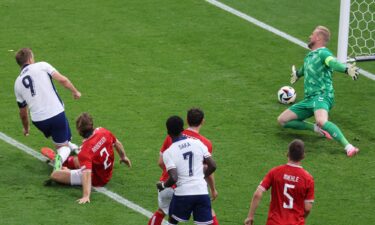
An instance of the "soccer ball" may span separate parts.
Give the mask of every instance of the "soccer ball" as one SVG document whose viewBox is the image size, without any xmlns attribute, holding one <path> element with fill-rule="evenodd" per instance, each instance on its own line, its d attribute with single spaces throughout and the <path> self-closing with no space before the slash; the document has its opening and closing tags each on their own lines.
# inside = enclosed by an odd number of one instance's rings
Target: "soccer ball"
<svg viewBox="0 0 375 225">
<path fill-rule="evenodd" d="M 295 102 L 297 94 L 296 93 L 294 88 L 289 86 L 284 86 L 280 88 L 277 95 L 278 95 L 278 101 L 283 104 L 290 104 Z"/>
</svg>

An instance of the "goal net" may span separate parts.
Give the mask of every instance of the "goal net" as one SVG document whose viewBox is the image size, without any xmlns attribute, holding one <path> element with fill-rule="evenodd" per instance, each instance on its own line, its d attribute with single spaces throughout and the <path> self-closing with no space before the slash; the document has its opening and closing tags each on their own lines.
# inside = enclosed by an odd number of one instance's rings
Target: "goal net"
<svg viewBox="0 0 375 225">
<path fill-rule="evenodd" d="M 370 61 L 375 60 L 375 0 L 341 0 L 340 13 L 339 39 L 338 54 L 338 58 L 341 62 L 357 60 L 358 61 Z"/>
</svg>

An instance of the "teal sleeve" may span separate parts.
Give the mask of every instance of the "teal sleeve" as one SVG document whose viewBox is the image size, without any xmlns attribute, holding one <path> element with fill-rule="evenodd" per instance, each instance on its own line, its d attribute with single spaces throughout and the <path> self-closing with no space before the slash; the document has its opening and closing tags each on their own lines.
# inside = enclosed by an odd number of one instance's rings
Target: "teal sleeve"
<svg viewBox="0 0 375 225">
<path fill-rule="evenodd" d="M 321 51 L 320 54 L 319 53 L 321 59 L 324 63 L 327 66 L 335 71 L 342 72 L 343 74 L 346 70 L 346 65 L 342 63 L 341 63 L 334 57 L 330 51 Z"/>
<path fill-rule="evenodd" d="M 301 67 L 301 68 L 297 70 L 297 77 L 299 78 L 303 76 L 304 76 L 304 66 Z"/>
<path fill-rule="evenodd" d="M 332 68 L 335 72 L 336 71 L 344 73 L 346 72 L 346 68 L 347 68 L 345 64 L 341 63 L 335 58 L 331 56 L 326 58 L 325 63 L 328 67 Z"/>
</svg>

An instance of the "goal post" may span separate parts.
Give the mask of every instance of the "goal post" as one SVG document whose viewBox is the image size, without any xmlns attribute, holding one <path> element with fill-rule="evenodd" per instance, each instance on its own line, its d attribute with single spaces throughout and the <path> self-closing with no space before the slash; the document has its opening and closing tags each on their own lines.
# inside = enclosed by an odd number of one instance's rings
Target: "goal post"
<svg viewBox="0 0 375 225">
<path fill-rule="evenodd" d="M 367 61 L 371 61 L 375 60 L 375 0 L 341 0 L 340 7 L 340 15 L 339 28 L 338 45 L 337 58 L 340 62 Z"/>
</svg>

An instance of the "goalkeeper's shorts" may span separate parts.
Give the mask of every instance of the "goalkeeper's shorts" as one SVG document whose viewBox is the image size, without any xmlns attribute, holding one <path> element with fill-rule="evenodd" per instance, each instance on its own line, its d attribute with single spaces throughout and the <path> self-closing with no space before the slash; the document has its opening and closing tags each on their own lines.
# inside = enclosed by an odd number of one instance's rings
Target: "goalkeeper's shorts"
<svg viewBox="0 0 375 225">
<path fill-rule="evenodd" d="M 320 95 L 318 95 L 307 99 L 305 99 L 293 105 L 288 109 L 297 114 L 298 120 L 304 120 L 308 118 L 313 116 L 315 111 L 320 109 L 324 109 L 328 112 L 330 111 L 334 104 L 334 99 L 326 96 Z"/>
</svg>

